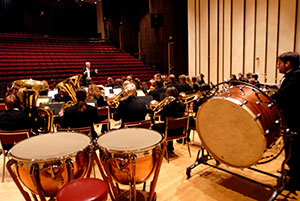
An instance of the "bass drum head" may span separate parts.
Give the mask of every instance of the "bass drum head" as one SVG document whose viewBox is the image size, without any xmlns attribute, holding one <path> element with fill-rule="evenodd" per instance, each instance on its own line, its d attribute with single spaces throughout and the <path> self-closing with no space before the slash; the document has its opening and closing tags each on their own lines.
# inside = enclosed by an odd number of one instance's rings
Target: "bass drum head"
<svg viewBox="0 0 300 201">
<path fill-rule="evenodd" d="M 228 98 L 214 97 L 203 104 L 198 111 L 196 121 L 196 128 L 200 139 L 204 147 L 219 161 L 230 166 L 243 168 L 244 167 L 248 167 L 256 163 L 262 156 L 266 148 L 266 142 L 262 125 L 255 117 L 255 116 L 247 106 L 243 105 L 238 101 L 234 99 Z"/>
</svg>

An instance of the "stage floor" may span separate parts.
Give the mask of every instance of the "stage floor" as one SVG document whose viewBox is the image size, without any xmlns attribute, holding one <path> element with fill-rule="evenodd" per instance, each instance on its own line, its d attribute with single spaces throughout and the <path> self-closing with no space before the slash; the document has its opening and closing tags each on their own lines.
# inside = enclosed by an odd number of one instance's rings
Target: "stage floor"
<svg viewBox="0 0 300 201">
<path fill-rule="evenodd" d="M 190 144 L 192 157 L 189 157 L 186 144 L 185 145 L 174 142 L 175 152 L 175 156 L 171 157 L 169 163 L 164 158 L 161 169 L 156 189 L 157 197 L 157 201 L 193 201 L 197 200 L 206 201 L 247 201 L 254 200 L 267 201 L 271 196 L 273 191 L 271 189 L 264 186 L 247 180 L 218 169 L 202 164 L 191 171 L 191 178 L 187 180 L 186 168 L 192 164 L 195 160 L 200 146 L 200 141 L 197 133 L 195 133 L 194 140 Z M 22 201 L 24 199 L 7 171 L 4 183 L 0 183 L 0 201 Z M 242 169 L 238 169 L 221 164 L 220 167 L 221 167 L 267 185 L 276 185 L 276 179 L 271 177 L 246 168 Z M 279 170 L 284 156 L 283 152 L 277 159 L 262 165 L 256 165 L 255 168 L 274 174 Z M 291 201 L 300 200 L 300 191 L 297 191 L 295 195 L 285 189 L 277 198 L 276 200 L 289 200 Z M 1 155 L 0 160 L 1 173 L 0 177 L 2 178 L 3 155 Z M 96 167 L 96 177 L 101 178 L 99 172 Z M 211 164 L 215 164 L 214 161 L 210 161 Z"/>
</svg>

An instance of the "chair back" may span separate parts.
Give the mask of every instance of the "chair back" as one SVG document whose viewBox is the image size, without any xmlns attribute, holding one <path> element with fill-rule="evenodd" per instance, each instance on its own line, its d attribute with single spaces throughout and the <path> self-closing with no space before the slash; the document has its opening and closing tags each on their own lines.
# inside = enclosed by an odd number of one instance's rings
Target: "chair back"
<svg viewBox="0 0 300 201">
<path fill-rule="evenodd" d="M 11 130 L 13 131 L 5 130 L 0 130 L 0 143 L 3 149 L 6 149 L 8 152 L 8 149 L 10 149 L 12 145 L 16 144 L 16 143 L 25 139 L 29 138 L 29 130 L 27 129 L 25 130 Z M 8 147 L 10 148 L 5 148 Z"/>
<path fill-rule="evenodd" d="M 170 138 L 174 139 L 184 137 L 188 136 L 187 135 L 189 119 L 189 116 L 187 115 L 182 116 L 184 117 L 175 118 L 171 117 L 167 117 L 165 121 L 165 135 L 168 141 L 169 138 Z M 168 133 L 172 133 L 172 137 L 169 137 L 168 135 Z M 174 134 L 175 133 L 177 134 Z"/>
<path fill-rule="evenodd" d="M 98 116 L 103 117 L 108 117 L 106 118 L 110 119 L 110 111 L 109 106 L 101 106 L 97 107 L 97 110 Z"/>
<path fill-rule="evenodd" d="M 0 111 L 5 110 L 6 110 L 5 103 L 0 103 Z"/>
<path fill-rule="evenodd" d="M 141 128 L 151 129 L 151 120 L 141 120 L 143 121 L 128 122 L 124 123 L 124 127 L 127 128 L 134 128 L 132 127 Z"/>
</svg>

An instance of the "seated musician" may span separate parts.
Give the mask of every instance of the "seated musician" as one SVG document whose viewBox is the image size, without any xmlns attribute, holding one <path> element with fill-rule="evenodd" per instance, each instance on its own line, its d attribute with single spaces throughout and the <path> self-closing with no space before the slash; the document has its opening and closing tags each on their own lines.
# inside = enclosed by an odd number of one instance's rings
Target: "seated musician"
<svg viewBox="0 0 300 201">
<path fill-rule="evenodd" d="M 156 79 L 155 82 L 155 89 L 154 89 L 150 91 L 149 91 L 148 95 L 151 95 L 153 98 L 153 100 L 161 101 L 163 98 L 161 100 L 162 95 L 161 97 L 162 92 L 164 94 L 166 89 L 163 87 L 163 83 L 162 79 Z"/>
<path fill-rule="evenodd" d="M 177 89 L 173 86 L 166 88 L 166 97 L 172 96 L 177 99 L 173 101 L 164 106 L 160 113 L 162 122 L 163 121 L 165 121 L 166 117 L 171 117 L 178 118 L 183 116 L 185 111 L 185 104 L 181 102 L 178 100 L 179 94 Z M 152 128 L 152 129 L 157 131 L 163 134 L 165 131 L 165 123 L 161 123 L 157 124 L 154 124 Z M 173 146 L 173 142 L 171 141 L 169 141 L 167 145 L 167 150 L 169 153 L 173 153 L 174 148 Z M 168 133 L 169 136 L 173 134 L 172 133 Z"/>
<path fill-rule="evenodd" d="M 124 85 L 124 90 L 128 90 L 129 91 L 124 94 L 125 100 L 120 101 L 119 105 L 115 111 L 113 115 L 113 119 L 117 121 L 122 120 L 121 128 L 125 127 L 124 126 L 124 123 L 129 122 L 131 122 L 145 120 L 146 115 L 149 111 L 149 110 L 145 102 L 140 99 L 139 100 L 136 96 L 137 93 L 135 84 L 131 83 L 127 83 L 129 84 Z"/>
<path fill-rule="evenodd" d="M 187 81 L 187 76 L 182 74 L 182 75 L 179 76 L 180 90 L 180 92 L 183 92 L 187 94 L 194 92 L 192 90 L 192 88 Z"/>
<path fill-rule="evenodd" d="M 63 87 L 58 87 L 58 92 L 54 97 L 55 101 L 58 102 L 67 102 L 71 100 L 72 100 L 72 99 L 65 89 L 61 88 Z"/>
<path fill-rule="evenodd" d="M 15 94 L 12 94 L 5 97 L 5 103 L 7 110 L 0 111 L 0 130 L 21 130 L 26 129 L 30 127 L 30 122 L 27 113 L 20 110 L 20 102 L 18 98 Z M 2 147 L 5 149 L 9 149 L 12 147 Z"/>
<path fill-rule="evenodd" d="M 95 131 L 94 132 L 93 123 L 101 122 L 100 121 L 100 119 L 97 113 L 97 108 L 93 106 L 88 105 L 86 102 L 87 94 L 86 90 L 82 87 L 78 88 L 76 92 L 77 104 L 73 106 L 66 108 L 64 112 L 62 110 L 59 114 L 61 117 L 61 127 L 66 128 L 75 128 L 86 127 L 91 126 L 92 133 L 92 137 L 96 139 L 97 135 Z"/>
<path fill-rule="evenodd" d="M 92 85 L 89 85 L 87 93 L 87 100 L 97 100 L 97 106 L 103 106 L 107 105 L 106 101 L 104 99 L 104 92 L 100 90 L 104 90 L 95 84 L 90 84 Z"/>
</svg>

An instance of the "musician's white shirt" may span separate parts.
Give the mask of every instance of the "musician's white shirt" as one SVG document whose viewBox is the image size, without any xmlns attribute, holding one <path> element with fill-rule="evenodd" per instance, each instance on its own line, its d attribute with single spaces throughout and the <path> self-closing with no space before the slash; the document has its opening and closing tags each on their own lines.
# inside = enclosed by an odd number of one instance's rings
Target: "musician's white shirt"
<svg viewBox="0 0 300 201">
<path fill-rule="evenodd" d="M 90 69 L 88 68 L 86 68 L 87 73 L 87 77 L 90 77 Z"/>
</svg>

